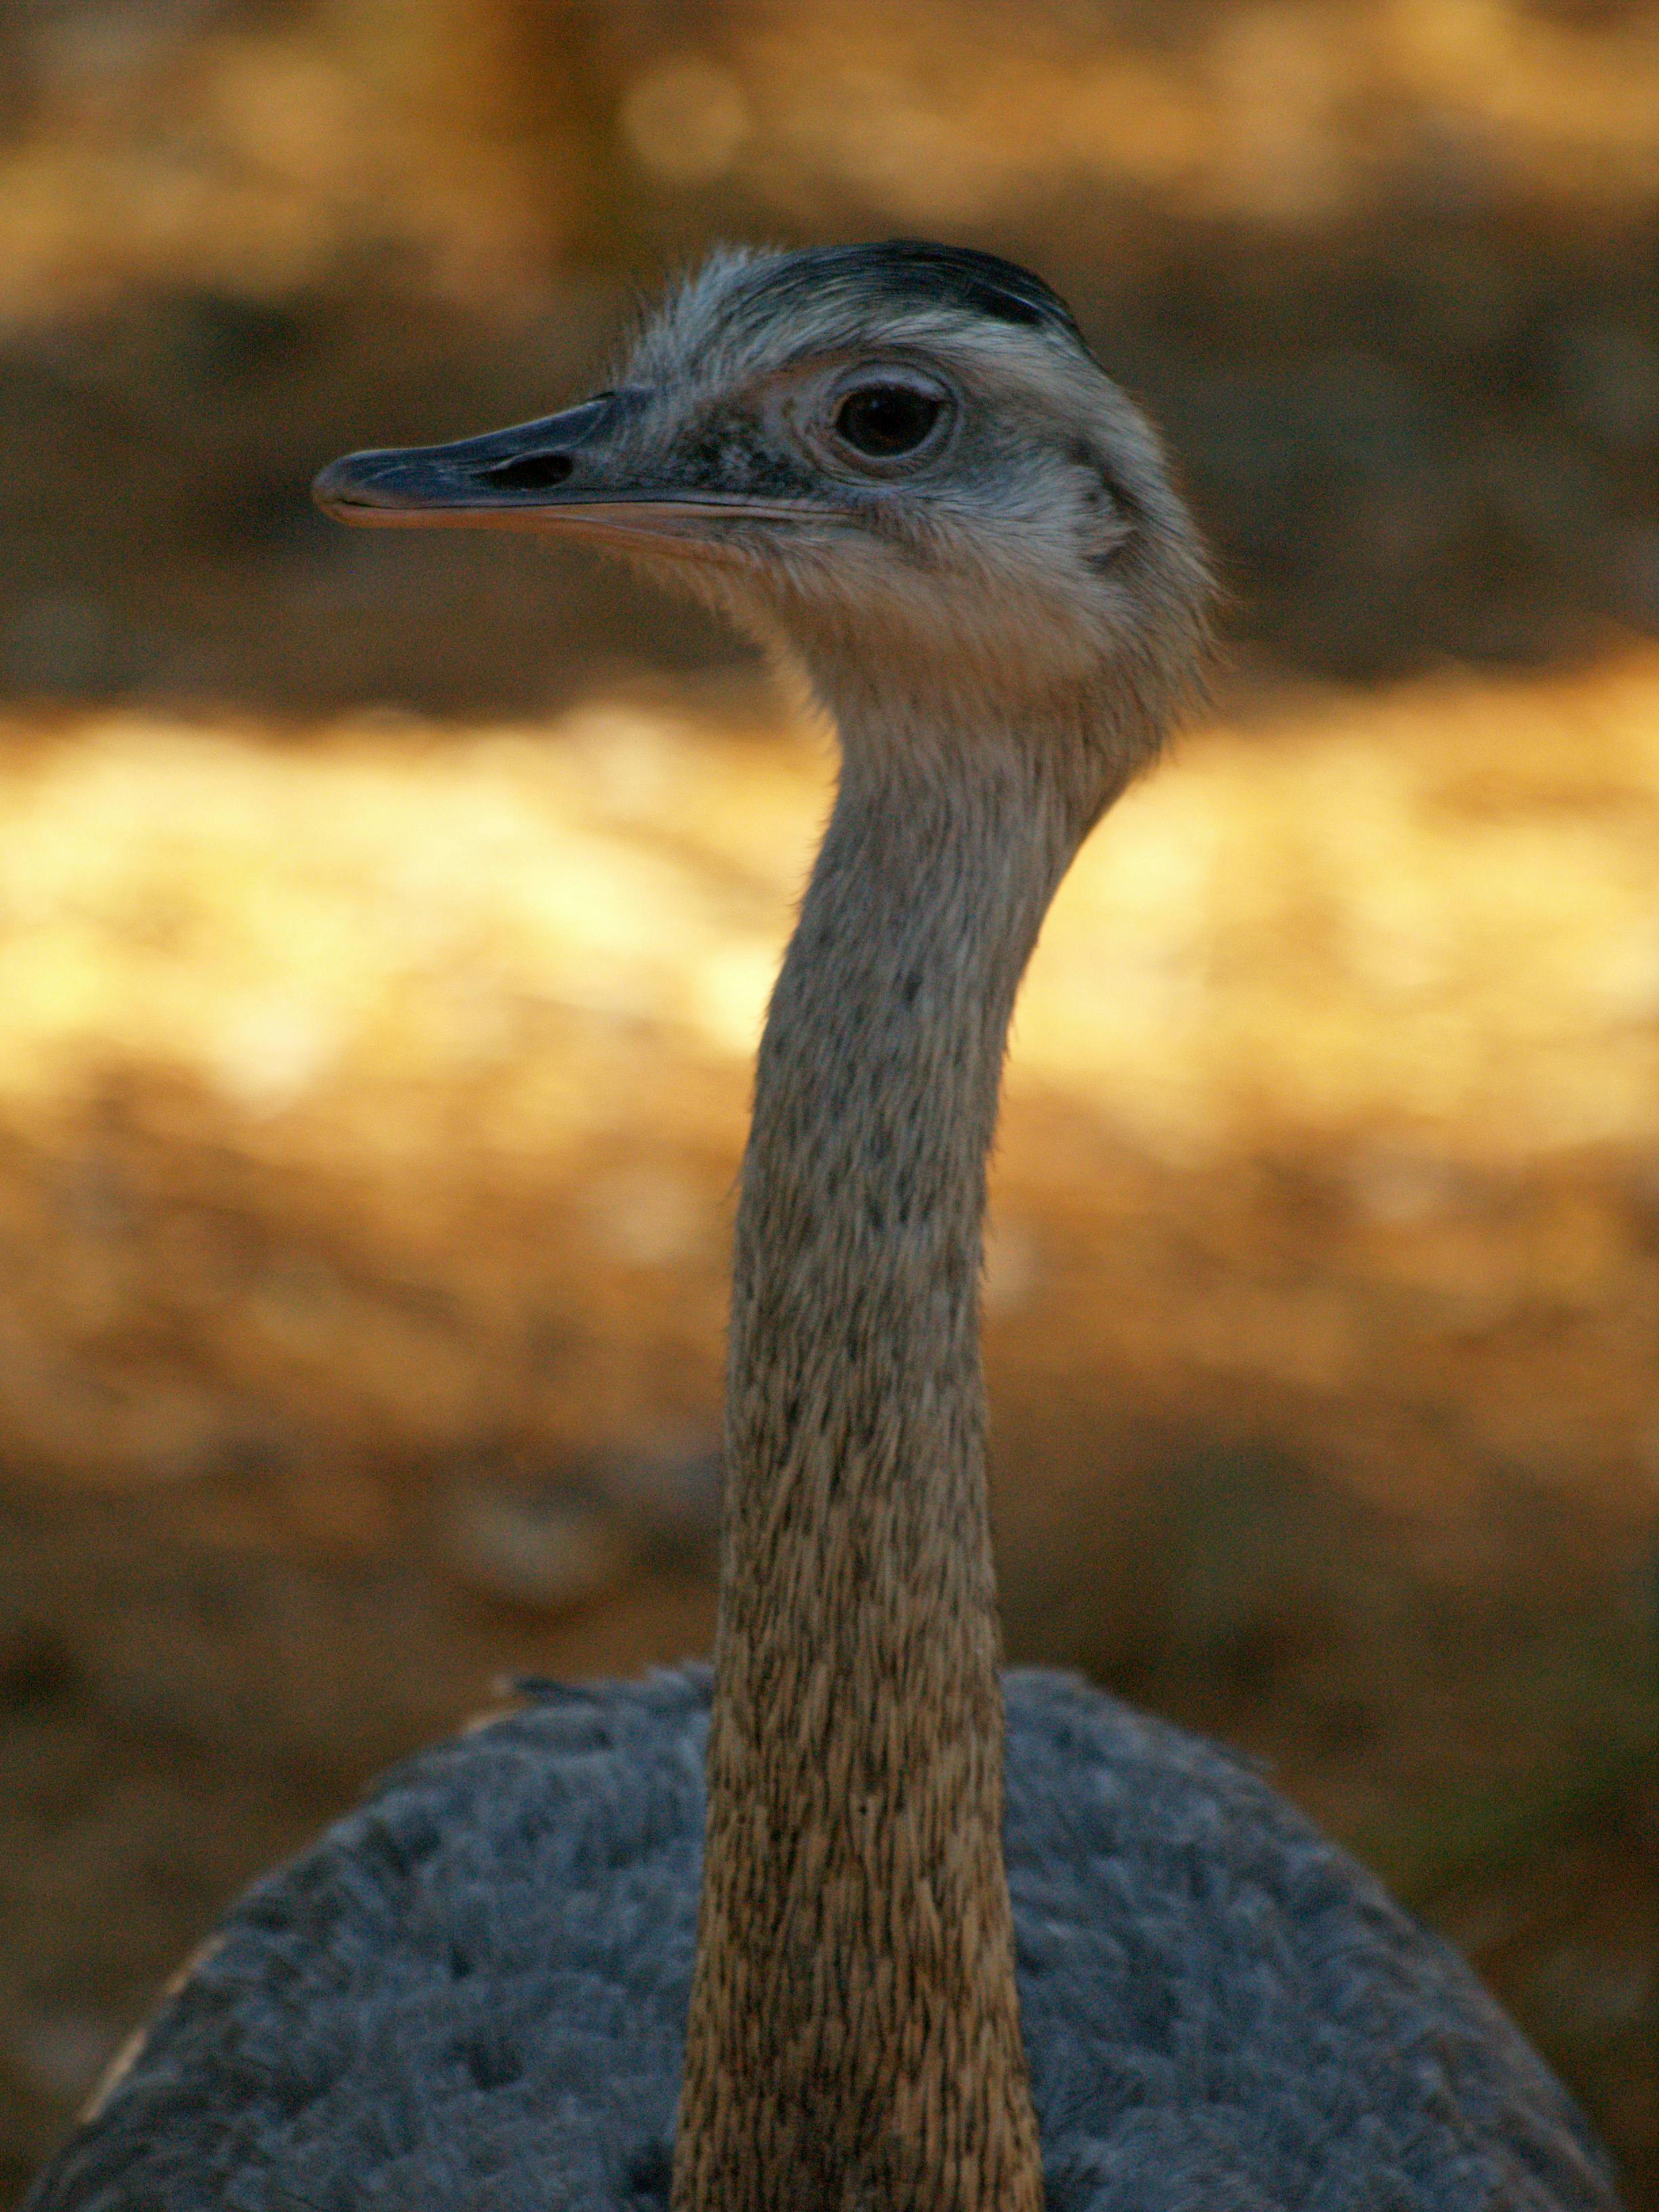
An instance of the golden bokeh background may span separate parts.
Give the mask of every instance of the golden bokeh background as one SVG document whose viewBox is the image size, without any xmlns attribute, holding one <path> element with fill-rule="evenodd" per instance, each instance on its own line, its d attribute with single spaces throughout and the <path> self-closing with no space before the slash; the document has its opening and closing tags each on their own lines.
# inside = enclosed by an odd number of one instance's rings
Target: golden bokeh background
<svg viewBox="0 0 1659 2212">
<path fill-rule="evenodd" d="M 1214 718 L 1113 816 L 1062 892 L 1018 1018 L 986 1287 L 1008 1640 L 1242 1744 L 1472 1954 L 1616 2143 L 1634 2207 L 1659 2205 L 1654 1919 L 1659 1898 L 1654 1514 L 1659 1469 L 1659 16 L 1655 0 L 21 0 L 0 15 L 0 2193 L 16 2193 L 167 1975 L 239 1885 L 343 1806 L 377 1766 L 475 1711 L 505 1673 L 629 1670 L 708 1644 L 727 1230 L 754 1036 L 830 773 L 823 740 L 713 626 L 612 571 L 511 539 L 339 532 L 309 508 L 310 473 L 348 447 L 444 438 L 549 410 L 601 380 L 639 299 L 710 240 L 939 234 L 1030 260 L 1071 297 L 1103 358 L 1167 423 L 1232 598 Z"/>
</svg>

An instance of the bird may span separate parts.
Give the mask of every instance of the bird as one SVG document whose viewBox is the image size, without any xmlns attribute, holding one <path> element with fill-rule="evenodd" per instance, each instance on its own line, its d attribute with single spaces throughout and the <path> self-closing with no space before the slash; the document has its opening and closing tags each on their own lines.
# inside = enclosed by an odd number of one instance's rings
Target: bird
<svg viewBox="0 0 1659 2212">
<path fill-rule="evenodd" d="M 735 1227 L 718 1615 L 713 1659 L 631 1682 L 522 1685 L 515 1706 L 399 1767 L 309 1849 L 234 1905 L 26 2200 L 37 2212 L 1606 2212 L 1618 2203 L 1610 2163 L 1569 2097 L 1459 1959 L 1239 1758 L 1067 1675 L 1001 1667 L 987 1497 L 978 1308 L 987 1168 L 1013 1001 L 1051 897 L 1083 840 L 1200 696 L 1214 595 L 1208 562 L 1155 431 L 1098 364 L 1070 309 L 1039 276 L 977 249 L 896 240 L 788 251 L 722 248 L 669 295 L 606 389 L 561 413 L 444 446 L 350 454 L 317 478 L 319 505 L 358 526 L 517 527 L 605 549 L 712 605 L 804 678 L 839 738 L 838 787 L 764 1023 Z"/>
</svg>

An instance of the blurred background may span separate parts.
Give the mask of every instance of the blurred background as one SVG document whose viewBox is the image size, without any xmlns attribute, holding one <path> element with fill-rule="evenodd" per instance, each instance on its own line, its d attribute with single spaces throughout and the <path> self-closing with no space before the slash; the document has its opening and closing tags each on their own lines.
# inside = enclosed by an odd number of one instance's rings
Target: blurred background
<svg viewBox="0 0 1659 2212">
<path fill-rule="evenodd" d="M 731 639 L 618 573 L 506 538 L 349 534 L 312 513 L 308 477 L 347 447 L 444 439 L 550 410 L 598 385 L 640 299 L 708 241 L 935 234 L 1028 259 L 1067 294 L 1103 360 L 1166 423 L 1232 595 L 1214 720 L 1113 817 L 1063 894 L 1023 1002 L 996 1182 L 987 1306 L 1008 1643 L 1261 1753 L 1285 1788 L 1469 1951 L 1618 2147 L 1634 2207 L 1659 2205 L 1653 1929 L 1659 1921 L 1654 1522 L 1659 1449 L 1659 0 L 11 0 L 0 21 L 0 2197 L 9 2201 L 228 1896 L 348 1802 L 376 1767 L 479 1708 L 502 1674 L 634 1670 L 708 1645 L 727 1232 L 757 1023 L 827 789 L 824 750 Z"/>
</svg>

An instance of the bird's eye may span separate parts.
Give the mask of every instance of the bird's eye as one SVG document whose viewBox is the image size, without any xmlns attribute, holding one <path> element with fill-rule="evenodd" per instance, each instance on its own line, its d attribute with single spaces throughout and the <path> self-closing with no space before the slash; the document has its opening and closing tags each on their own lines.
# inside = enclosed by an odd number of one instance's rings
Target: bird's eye
<svg viewBox="0 0 1659 2212">
<path fill-rule="evenodd" d="M 834 428 L 840 439 L 859 454 L 875 459 L 896 459 L 915 452 L 928 440 L 945 410 L 942 399 L 908 384 L 875 382 L 854 389 L 842 400 L 834 415 Z"/>
</svg>

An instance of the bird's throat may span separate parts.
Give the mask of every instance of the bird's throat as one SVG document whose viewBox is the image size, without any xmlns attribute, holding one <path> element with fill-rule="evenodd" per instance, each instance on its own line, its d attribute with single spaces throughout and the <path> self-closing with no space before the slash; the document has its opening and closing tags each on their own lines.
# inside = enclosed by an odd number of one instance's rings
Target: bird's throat
<svg viewBox="0 0 1659 2212">
<path fill-rule="evenodd" d="M 1065 811 L 1015 750 L 961 751 L 948 777 L 884 781 L 881 750 L 847 744 L 842 786 L 774 1000 L 763 1047 L 738 1224 L 728 1407 L 726 1498 L 704 1881 L 675 2175 L 675 2212 L 1037 2212 L 1042 2198 L 1037 2144 L 1020 2038 L 1002 1838 L 1002 1717 L 985 1477 L 977 1305 L 985 1170 L 1011 1006 L 1042 917 L 1076 841 Z"/>
</svg>

